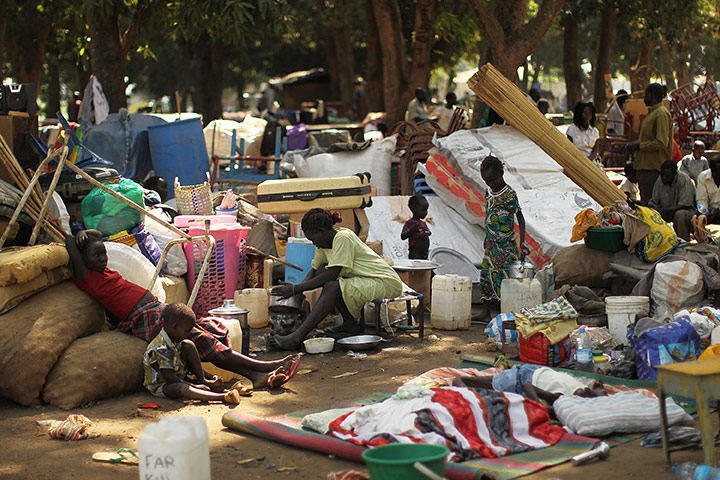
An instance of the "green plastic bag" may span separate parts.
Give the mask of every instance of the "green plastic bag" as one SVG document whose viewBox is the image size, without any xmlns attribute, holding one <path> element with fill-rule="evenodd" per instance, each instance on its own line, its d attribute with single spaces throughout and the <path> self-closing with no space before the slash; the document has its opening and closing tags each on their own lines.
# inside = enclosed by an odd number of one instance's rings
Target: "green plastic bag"
<svg viewBox="0 0 720 480">
<path fill-rule="evenodd" d="M 131 230 L 140 220 L 141 213 L 101 189 L 96 187 L 82 200 L 81 205 L 83 221 L 87 229 L 97 229 L 105 236 L 109 236 L 124 230 Z M 143 190 L 140 185 L 129 179 L 122 179 L 119 184 L 104 183 L 104 185 L 140 206 L 144 208 Z"/>
</svg>

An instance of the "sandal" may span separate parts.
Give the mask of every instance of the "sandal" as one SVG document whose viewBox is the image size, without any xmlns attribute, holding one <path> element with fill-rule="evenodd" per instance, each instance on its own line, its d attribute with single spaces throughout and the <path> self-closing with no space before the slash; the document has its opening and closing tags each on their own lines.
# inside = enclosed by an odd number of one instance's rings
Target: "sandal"
<svg viewBox="0 0 720 480">
<path fill-rule="evenodd" d="M 278 339 L 281 336 L 277 334 L 268 334 L 264 336 L 264 338 L 266 343 L 268 347 L 273 349 L 286 351 L 289 350 L 296 350 L 300 348 L 297 346 L 290 348 L 283 346 Z"/>
<path fill-rule="evenodd" d="M 139 457 L 132 449 L 126 448 L 121 448 L 114 452 L 97 452 L 92 455 L 93 461 L 112 463 L 137 465 L 139 462 Z"/>
<path fill-rule="evenodd" d="M 290 368 L 286 374 L 288 380 L 294 376 L 299 366 L 300 361 L 302 354 L 298 354 L 291 364 Z"/>
<path fill-rule="evenodd" d="M 284 373 L 277 371 L 280 369 L 276 369 L 276 370 L 270 373 L 267 379 L 267 388 L 271 389 L 275 389 L 279 388 L 289 381 L 289 377 Z"/>
<path fill-rule="evenodd" d="M 240 396 L 244 396 L 248 397 L 252 395 L 253 391 L 253 389 L 251 386 L 247 386 L 242 383 L 242 381 L 237 381 L 237 382 L 233 384 L 230 388 L 230 390 L 234 390 L 237 391 Z"/>
<path fill-rule="evenodd" d="M 230 404 L 237 405 L 241 402 L 241 397 L 238 391 L 236 390 L 232 389 L 225 393 L 224 397 L 224 401 Z"/>
</svg>

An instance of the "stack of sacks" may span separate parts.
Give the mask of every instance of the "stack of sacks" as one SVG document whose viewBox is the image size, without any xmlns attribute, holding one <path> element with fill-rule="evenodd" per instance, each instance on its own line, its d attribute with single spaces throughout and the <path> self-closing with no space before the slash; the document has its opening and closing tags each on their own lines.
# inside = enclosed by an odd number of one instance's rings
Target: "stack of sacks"
<svg viewBox="0 0 720 480">
<path fill-rule="evenodd" d="M 54 244 L 25 247 L 9 248 L 0 252 L 0 314 L 5 313 L 17 305 L 23 300 L 40 291 L 70 278 L 71 272 L 67 266 L 69 257 L 64 245 L 54 243 Z"/>
</svg>

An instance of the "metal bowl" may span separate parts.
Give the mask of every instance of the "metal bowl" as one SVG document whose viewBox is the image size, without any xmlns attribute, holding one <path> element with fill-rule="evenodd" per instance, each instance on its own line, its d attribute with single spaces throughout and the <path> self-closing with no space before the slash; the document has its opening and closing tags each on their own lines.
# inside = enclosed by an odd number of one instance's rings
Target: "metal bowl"
<svg viewBox="0 0 720 480">
<path fill-rule="evenodd" d="M 297 295 L 285 298 L 271 294 L 269 297 L 269 311 L 275 313 L 292 313 L 303 312 L 305 298 L 303 294 L 297 294 Z"/>
<path fill-rule="evenodd" d="M 337 343 L 344 348 L 352 350 L 367 350 L 375 347 L 383 340 L 382 337 L 375 335 L 356 335 L 354 336 L 348 337 L 337 340 Z"/>
</svg>

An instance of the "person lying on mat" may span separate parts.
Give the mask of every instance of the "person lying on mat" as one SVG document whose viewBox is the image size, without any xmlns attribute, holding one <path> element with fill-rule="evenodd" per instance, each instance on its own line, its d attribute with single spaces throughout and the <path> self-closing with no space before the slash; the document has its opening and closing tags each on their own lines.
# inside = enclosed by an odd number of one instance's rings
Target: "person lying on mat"
<svg viewBox="0 0 720 480">
<path fill-rule="evenodd" d="M 159 334 L 163 327 L 162 313 L 166 306 L 146 289 L 126 280 L 117 272 L 107 268 L 108 259 L 101 232 L 95 230 L 83 230 L 75 236 L 69 235 L 64 239 L 72 264 L 74 283 L 106 308 L 111 313 L 111 322 L 121 331 L 150 342 Z M 200 357 L 203 361 L 208 361 L 221 368 L 243 375 L 252 381 L 254 388 L 278 388 L 289 380 L 296 372 L 300 356 L 290 356 L 274 361 L 261 361 L 250 358 L 234 351 L 231 347 L 227 328 L 217 320 L 210 318 L 201 318 L 191 330 L 189 338 L 196 346 Z"/>
<path fill-rule="evenodd" d="M 311 270 L 303 281 L 297 284 L 284 284 L 273 288 L 272 294 L 287 298 L 322 286 L 322 292 L 315 306 L 298 329 L 289 335 L 271 335 L 267 340 L 271 346 L 282 349 L 297 349 L 305 337 L 329 314 L 337 307 L 343 319 L 343 324 L 336 331 L 359 332 L 362 328 L 358 320 L 364 304 L 375 299 L 398 297 L 402 292 L 402 283 L 397 273 L 378 255 L 374 252 L 351 231 L 345 228 L 336 229 L 334 225 L 342 221 L 339 214 L 316 208 L 307 212 L 302 219 L 301 226 L 305 236 L 317 247 Z"/>
<path fill-rule="evenodd" d="M 196 316 L 188 306 L 180 303 L 166 305 L 161 316 L 164 325 L 159 334 L 150 342 L 143 357 L 144 373 L 144 386 L 152 394 L 159 397 L 193 399 L 206 401 L 217 400 L 233 404 L 239 404 L 241 394 L 246 395 L 250 392 L 237 383 L 230 389 L 217 392 L 211 389 L 220 387 L 222 381 L 216 376 L 207 374 L 203 371 L 199 354 L 196 345 L 188 339 L 196 323 Z M 188 372 L 194 376 L 194 384 L 187 380 Z"/>
<path fill-rule="evenodd" d="M 536 401 L 544 400 L 550 406 L 562 395 L 575 395 L 583 397 L 594 397 L 607 395 L 604 389 L 603 382 L 599 380 L 594 382 L 590 387 L 572 375 L 539 365 L 524 364 L 514 366 L 491 376 L 461 376 L 455 378 L 452 385 L 476 388 L 492 389 L 497 391 L 514 393 L 522 395 Z"/>
</svg>

